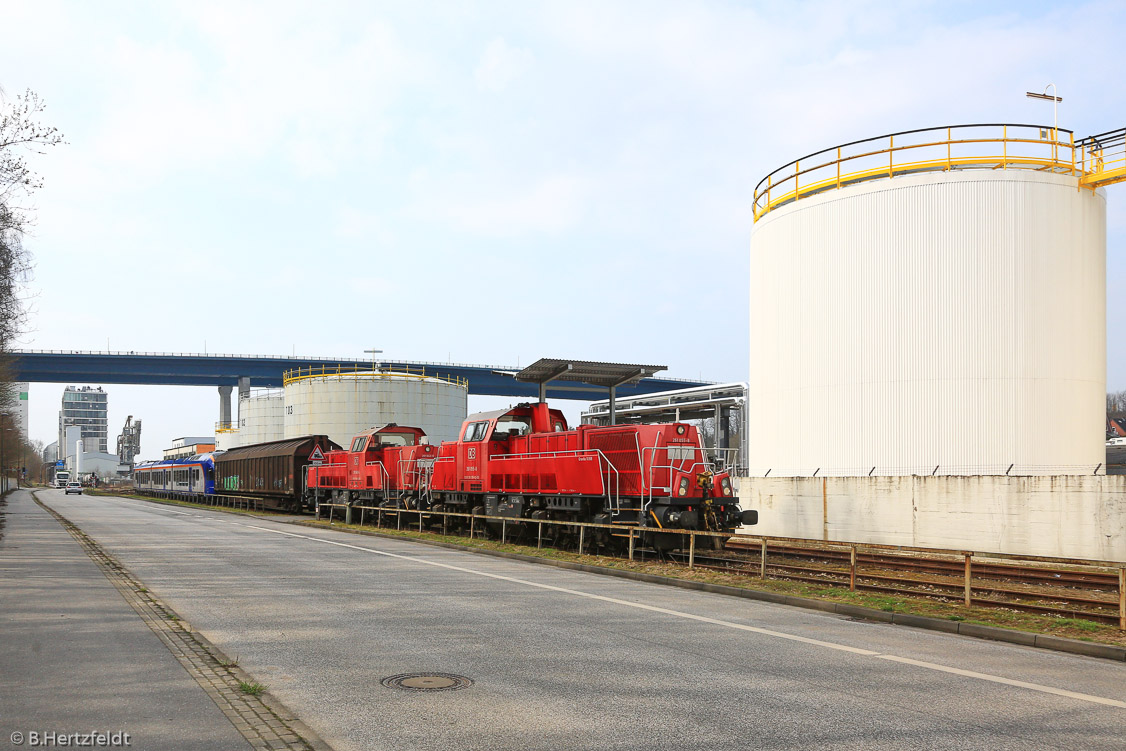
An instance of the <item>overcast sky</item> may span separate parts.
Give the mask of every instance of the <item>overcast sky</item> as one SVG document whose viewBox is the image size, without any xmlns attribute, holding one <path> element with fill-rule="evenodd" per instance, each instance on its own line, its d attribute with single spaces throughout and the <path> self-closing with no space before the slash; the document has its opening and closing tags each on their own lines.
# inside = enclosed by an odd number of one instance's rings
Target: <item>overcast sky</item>
<svg viewBox="0 0 1126 751">
<path fill-rule="evenodd" d="M 1051 105 L 1024 97 L 1054 81 L 1063 97 L 1059 125 L 1086 136 L 1126 125 L 1121 39 L 1126 36 L 1126 3 L 758 2 L 391 3 L 75 2 L 0 0 L 0 83 L 9 98 L 31 87 L 49 104 L 43 120 L 61 128 L 69 143 L 34 161 L 47 186 L 37 195 L 31 328 L 21 347 L 355 356 L 374 346 L 393 358 L 515 365 L 550 356 L 668 364 L 668 375 L 724 381 L 746 379 L 748 356 L 747 272 L 753 186 L 773 168 L 820 148 L 905 129 L 979 122 L 1051 123 Z M 177 436 L 211 434 L 218 413 L 216 389 L 109 386 L 111 447 L 128 413 L 144 420 L 143 457 L 154 457 Z M 1108 388 L 1126 389 L 1126 310 L 1115 295 L 1126 280 L 1126 189 L 1125 185 L 1108 188 Z M 31 437 L 55 440 L 61 384 L 32 385 Z"/>
</svg>

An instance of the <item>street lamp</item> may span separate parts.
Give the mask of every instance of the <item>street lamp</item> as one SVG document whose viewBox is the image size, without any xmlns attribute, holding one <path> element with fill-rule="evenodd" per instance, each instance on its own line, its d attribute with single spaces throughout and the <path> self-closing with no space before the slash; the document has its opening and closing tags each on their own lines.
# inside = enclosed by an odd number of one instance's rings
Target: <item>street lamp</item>
<svg viewBox="0 0 1126 751">
<path fill-rule="evenodd" d="M 379 349 L 367 349 L 363 351 L 368 354 L 372 354 L 372 369 L 374 375 L 377 369 L 375 355 L 383 353 L 383 351 Z"/>
<path fill-rule="evenodd" d="M 11 412 L 0 412 L 0 495 L 8 489 L 5 487 L 6 471 L 6 466 L 4 450 L 4 433 L 8 430 L 3 425 L 4 418 L 11 418 Z"/>
<path fill-rule="evenodd" d="M 1057 91 L 1055 83 L 1050 83 L 1044 88 L 1044 93 L 1026 92 L 1026 96 L 1030 98 L 1053 101 L 1053 140 L 1058 140 L 1058 117 L 1057 113 L 1058 103 L 1062 102 L 1062 97 L 1057 96 Z M 1053 89 L 1051 95 L 1047 94 L 1049 88 Z"/>
</svg>

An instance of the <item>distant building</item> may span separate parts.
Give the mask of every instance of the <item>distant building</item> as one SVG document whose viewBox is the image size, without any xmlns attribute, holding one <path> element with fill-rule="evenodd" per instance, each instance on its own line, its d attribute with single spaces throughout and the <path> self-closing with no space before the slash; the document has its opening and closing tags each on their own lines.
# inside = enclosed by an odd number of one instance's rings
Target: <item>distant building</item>
<svg viewBox="0 0 1126 751">
<path fill-rule="evenodd" d="M 68 386 L 63 392 L 61 409 L 59 415 L 59 434 L 60 454 L 62 454 L 61 447 L 66 446 L 68 450 L 67 457 L 73 452 L 67 440 L 67 427 L 78 426 L 81 430 L 81 436 L 86 450 L 93 452 L 106 453 L 108 441 L 108 395 L 99 387 L 79 387 Z"/>
<path fill-rule="evenodd" d="M 127 418 L 122 431 L 117 438 L 117 454 L 121 464 L 132 468 L 135 463 L 135 458 L 140 451 L 140 442 L 142 423 L 141 419 L 134 421 L 132 415 Z"/>
<path fill-rule="evenodd" d="M 130 474 L 130 467 L 120 464 L 116 455 L 102 452 L 83 451 L 79 457 L 77 463 L 68 463 L 67 469 L 71 471 L 73 476 L 84 481 L 96 476 L 101 480 L 117 477 Z"/>
<path fill-rule="evenodd" d="M 28 436 L 27 428 L 28 424 L 29 384 L 25 382 L 21 383 L 13 383 L 12 386 L 14 399 L 12 407 L 12 416 L 18 427 L 21 437 L 26 440 Z"/>
<path fill-rule="evenodd" d="M 197 454 L 210 452 L 215 450 L 215 439 L 210 435 L 205 437 L 183 437 L 174 439 L 172 447 L 163 450 L 163 458 L 167 460 L 190 457 Z"/>
<path fill-rule="evenodd" d="M 59 448 L 58 459 L 64 461 L 68 467 L 73 463 L 75 457 L 79 450 L 79 443 L 82 439 L 82 427 L 75 425 L 69 425 L 64 428 L 64 433 Z"/>
<path fill-rule="evenodd" d="M 59 446 L 58 442 L 53 442 L 45 447 L 43 450 L 42 457 L 44 463 L 53 464 L 59 459 Z"/>
</svg>

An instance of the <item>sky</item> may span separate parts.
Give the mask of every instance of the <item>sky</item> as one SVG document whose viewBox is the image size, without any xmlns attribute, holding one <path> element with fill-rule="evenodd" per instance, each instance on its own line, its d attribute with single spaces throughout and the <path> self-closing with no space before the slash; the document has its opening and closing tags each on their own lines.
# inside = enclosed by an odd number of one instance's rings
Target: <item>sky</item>
<svg viewBox="0 0 1126 751">
<path fill-rule="evenodd" d="M 517 366 L 544 356 L 665 364 L 671 377 L 745 381 L 748 367 L 748 258 L 754 185 L 770 171 L 815 150 L 901 130 L 966 123 L 1051 123 L 1051 105 L 1024 95 L 1057 84 L 1060 125 L 1082 136 L 1126 126 L 1120 75 L 1126 53 L 1106 41 L 1126 37 L 1126 3 L 836 2 L 318 2 L 75 2 L 0 0 L 0 86 L 8 99 L 31 88 L 48 104 L 40 119 L 64 132 L 67 143 L 32 161 L 46 184 L 35 196 L 34 275 L 26 290 L 31 317 L 23 348 L 363 357 L 363 349 L 380 348 L 386 358 Z M 143 419 L 142 457 L 155 457 L 177 436 L 210 434 L 219 411 L 216 389 L 108 385 L 110 450 L 127 414 Z M 1114 303 L 1126 277 L 1126 184 L 1108 188 L 1108 389 L 1126 389 L 1126 307 Z M 63 384 L 31 385 L 31 437 L 52 442 Z M 512 400 L 471 398 L 470 410 Z"/>
</svg>

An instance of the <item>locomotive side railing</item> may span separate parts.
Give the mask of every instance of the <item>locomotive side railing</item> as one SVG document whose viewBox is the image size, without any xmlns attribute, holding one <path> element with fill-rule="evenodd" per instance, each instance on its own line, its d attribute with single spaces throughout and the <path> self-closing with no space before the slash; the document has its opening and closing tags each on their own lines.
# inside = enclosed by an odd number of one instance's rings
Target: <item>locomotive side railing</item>
<svg viewBox="0 0 1126 751">
<path fill-rule="evenodd" d="M 410 487 L 411 483 L 407 481 L 408 477 L 412 478 L 414 487 L 418 490 L 421 496 L 423 487 L 423 483 L 427 483 L 429 479 L 428 467 L 433 464 L 434 458 L 430 457 L 425 457 L 419 458 L 398 459 L 398 476 L 403 479 L 404 486 Z"/>
<path fill-rule="evenodd" d="M 448 456 L 444 457 L 435 457 L 434 461 L 425 469 L 425 478 L 420 478 L 420 483 L 425 482 L 425 489 L 420 485 L 419 491 L 420 499 L 425 500 L 427 505 L 431 505 L 433 498 L 433 476 L 438 465 L 456 462 L 456 457 Z"/>
<path fill-rule="evenodd" d="M 509 461 L 542 458 L 551 458 L 588 456 L 597 457 L 599 461 L 601 495 L 605 497 L 611 510 L 611 516 L 617 516 L 620 512 L 620 472 L 610 461 L 600 449 L 580 449 L 580 450 L 494 455 L 490 457 L 490 461 Z M 614 491 L 611 495 L 609 479 L 612 471 L 614 481 Z"/>
<path fill-rule="evenodd" d="M 380 488 L 371 488 L 374 489 L 391 490 L 389 474 L 385 466 L 381 460 L 375 460 L 377 461 L 366 462 L 364 466 L 369 467 L 378 466 L 380 471 L 379 475 L 381 484 Z"/>
</svg>

